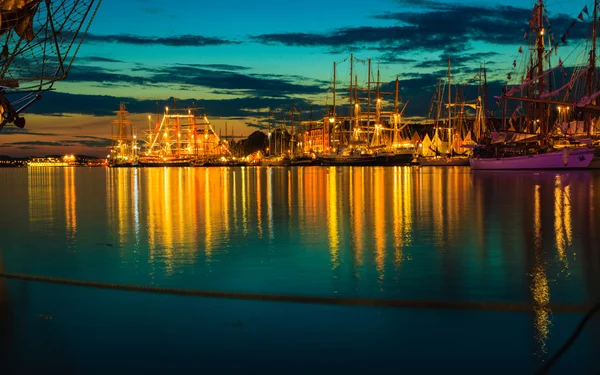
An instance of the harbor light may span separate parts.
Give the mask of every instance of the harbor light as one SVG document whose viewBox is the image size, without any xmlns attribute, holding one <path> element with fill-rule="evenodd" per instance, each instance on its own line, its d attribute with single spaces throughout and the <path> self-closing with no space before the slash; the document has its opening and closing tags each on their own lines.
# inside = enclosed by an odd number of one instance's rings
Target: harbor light
<svg viewBox="0 0 600 375">
<path fill-rule="evenodd" d="M 334 123 L 335 121 L 335 117 L 330 117 L 329 120 L 330 123 Z"/>
</svg>

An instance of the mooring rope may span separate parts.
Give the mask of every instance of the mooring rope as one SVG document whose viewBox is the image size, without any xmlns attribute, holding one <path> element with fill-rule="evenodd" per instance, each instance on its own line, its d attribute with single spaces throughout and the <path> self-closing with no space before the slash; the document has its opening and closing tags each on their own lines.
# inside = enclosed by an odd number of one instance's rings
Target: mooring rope
<svg viewBox="0 0 600 375">
<path fill-rule="evenodd" d="M 45 276 L 0 272 L 0 277 L 37 282 L 126 291 L 212 298 L 294 303 L 378 307 L 408 308 L 423 309 L 467 310 L 509 312 L 530 312 L 535 310 L 536 306 L 525 303 L 489 302 L 454 301 L 432 300 L 389 299 L 340 297 L 289 295 L 253 293 L 206 290 L 199 290 L 151 286 L 119 284 L 61 278 Z M 579 305 L 570 305 L 556 304 L 543 306 L 557 313 L 586 313 L 591 306 Z"/>
<path fill-rule="evenodd" d="M 531 304 L 498 302 L 483 302 L 426 300 L 386 299 L 339 297 L 286 295 L 185 289 L 149 286 L 108 283 L 23 274 L 0 272 L 0 277 L 8 279 L 84 287 L 125 291 L 213 298 L 295 303 L 355 306 L 447 310 L 468 310 L 498 312 L 530 312 L 540 307 Z M 553 356 L 535 373 L 538 375 L 546 374 L 557 361 L 573 344 L 589 320 L 600 311 L 600 304 L 593 306 L 570 304 L 550 304 L 542 306 L 556 313 L 584 313 L 585 315 L 569 338 Z"/>
</svg>

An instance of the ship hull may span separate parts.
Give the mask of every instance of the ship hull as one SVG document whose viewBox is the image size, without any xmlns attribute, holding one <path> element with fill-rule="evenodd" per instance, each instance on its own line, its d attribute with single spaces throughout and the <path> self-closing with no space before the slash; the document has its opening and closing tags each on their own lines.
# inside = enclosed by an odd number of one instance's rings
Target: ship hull
<svg viewBox="0 0 600 375">
<path fill-rule="evenodd" d="M 470 162 L 468 158 L 464 157 L 448 158 L 444 157 L 438 158 L 427 158 L 419 157 L 418 160 L 419 165 L 424 166 L 469 166 Z"/>
<path fill-rule="evenodd" d="M 322 165 L 331 166 L 354 166 L 377 165 L 377 156 L 367 155 L 369 156 L 322 156 L 317 159 Z"/>
<path fill-rule="evenodd" d="M 414 153 L 395 153 L 391 154 L 376 155 L 376 160 L 377 158 L 376 164 L 380 166 L 406 166 L 411 164 L 414 159 Z"/>
<path fill-rule="evenodd" d="M 138 161 L 138 165 L 141 167 L 184 167 L 191 166 L 191 160 L 189 159 L 144 159 L 140 158 Z"/>
<path fill-rule="evenodd" d="M 469 159 L 471 169 L 476 170 L 531 170 L 554 169 L 587 169 L 594 156 L 594 149 L 580 148 L 582 149 L 564 149 L 561 151 L 556 151 L 538 154 L 522 156 L 516 156 L 497 158 L 473 158 Z"/>
</svg>

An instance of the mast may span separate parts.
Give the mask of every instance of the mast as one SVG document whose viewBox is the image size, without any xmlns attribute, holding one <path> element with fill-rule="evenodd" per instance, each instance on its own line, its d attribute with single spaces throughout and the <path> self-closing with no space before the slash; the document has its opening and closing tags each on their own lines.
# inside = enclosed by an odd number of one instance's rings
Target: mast
<svg viewBox="0 0 600 375">
<path fill-rule="evenodd" d="M 271 123 L 272 117 L 271 119 L 272 113 L 270 109 L 269 110 L 268 129 L 268 146 L 267 150 L 269 157 L 271 154 Z"/>
<path fill-rule="evenodd" d="M 350 126 L 351 128 L 353 124 L 354 114 L 354 106 L 355 108 L 354 102 L 353 81 L 353 55 L 351 52 L 350 57 L 350 82 L 349 91 L 350 109 L 349 107 L 350 113 Z"/>
<path fill-rule="evenodd" d="M 538 81 L 538 95 L 540 95 L 544 92 L 545 82 L 543 75 L 544 71 L 543 62 L 543 56 L 545 51 L 544 34 L 545 33 L 543 21 L 543 8 L 544 10 L 543 0 L 538 0 L 538 13 L 537 18 L 538 26 L 536 42 L 537 56 L 537 74 L 539 78 Z M 544 117 L 546 107 L 544 103 L 540 103 L 538 110 L 538 118 L 540 122 L 540 134 L 545 135 L 547 132 L 547 124 L 545 116 Z"/>
<path fill-rule="evenodd" d="M 482 105 L 483 115 L 483 122 L 484 126 L 487 126 L 487 119 L 488 97 L 488 93 L 487 76 L 486 67 L 484 63 L 483 70 L 484 81 L 483 92 L 483 101 Z"/>
<path fill-rule="evenodd" d="M 376 108 L 377 112 L 376 116 L 377 116 L 376 120 L 377 124 L 380 124 L 381 110 L 381 106 L 380 87 L 380 68 L 379 63 L 378 61 L 377 80 L 377 94 L 376 92 L 377 100 L 377 106 Z"/>
<path fill-rule="evenodd" d="M 333 133 L 333 137 L 335 140 L 335 133 L 336 111 L 336 82 L 337 78 L 336 73 L 336 61 L 333 64 L 333 112 L 329 120 L 329 126 L 332 126 L 331 133 Z M 328 137 L 327 147 L 331 145 L 331 137 L 329 133 L 330 131 L 329 127 L 327 127 L 327 133 L 325 130 L 325 124 L 324 129 L 322 140 L 323 144 L 323 152 L 325 149 L 325 137 Z"/>
<path fill-rule="evenodd" d="M 368 58 L 368 71 L 367 92 L 367 130 L 371 126 L 370 122 L 371 108 L 371 92 L 370 88 L 371 84 L 371 58 Z M 376 124 L 378 124 L 378 122 L 376 119 Z"/>
<path fill-rule="evenodd" d="M 399 100 L 399 81 L 398 77 L 396 77 L 395 90 L 394 112 L 394 133 L 393 144 L 397 144 L 398 142 L 398 128 L 399 116 L 398 112 Z"/>
<path fill-rule="evenodd" d="M 592 36 L 592 44 L 590 54 L 589 73 L 588 84 L 588 95 L 591 96 L 594 92 L 594 79 L 596 67 L 595 61 L 596 59 L 596 50 L 597 28 L 597 15 L 599 3 L 599 0 L 594 1 Z M 592 132 L 591 114 L 589 112 L 586 116 L 587 130 L 587 136 L 590 137 Z M 591 103 L 592 105 L 596 105 L 596 99 L 594 98 Z"/>
<path fill-rule="evenodd" d="M 448 90 L 448 138 L 449 136 L 448 143 L 448 148 L 450 152 L 450 155 L 452 155 L 452 143 L 451 110 L 451 79 L 450 74 L 451 70 L 450 66 L 450 57 L 448 57 L 448 70 L 447 74 Z"/>
<path fill-rule="evenodd" d="M 336 62 L 334 62 L 333 65 L 333 117 L 335 117 L 336 113 Z"/>
</svg>

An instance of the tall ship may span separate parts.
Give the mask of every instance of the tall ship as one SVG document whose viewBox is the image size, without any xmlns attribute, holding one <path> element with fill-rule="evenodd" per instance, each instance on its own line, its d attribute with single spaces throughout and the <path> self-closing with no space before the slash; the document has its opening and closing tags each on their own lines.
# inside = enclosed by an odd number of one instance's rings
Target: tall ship
<svg viewBox="0 0 600 375">
<path fill-rule="evenodd" d="M 569 56 L 584 56 L 584 61 L 573 61 L 572 73 L 567 73 L 562 60 L 553 61 L 552 56 L 558 55 L 559 42 L 554 43 L 550 31 L 549 19 L 543 0 L 538 0 L 533 9 L 526 37 L 529 41 L 529 49 L 519 47 L 519 59 L 513 62 L 514 70 L 506 75 L 509 82 L 514 75 L 516 83 L 511 86 L 505 86 L 501 95 L 496 97 L 501 102 L 503 109 L 503 123 L 501 129 L 492 132 L 482 145 L 475 148 L 470 163 L 472 169 L 587 169 L 594 158 L 593 146 L 597 123 L 591 119 L 598 116 L 600 109 L 595 99 L 600 94 L 597 90 L 596 47 L 598 0 L 594 2 L 591 39 L 580 53 L 570 53 Z M 568 29 L 559 40 L 564 44 L 569 33 Z M 586 6 L 577 18 L 583 20 L 583 13 L 589 13 Z M 555 73 L 563 77 L 562 81 L 554 77 Z M 569 28 L 577 26 L 575 20 Z"/>
<path fill-rule="evenodd" d="M 118 111 L 116 111 L 118 118 L 113 120 L 111 128 L 111 140 L 112 144 L 110 148 L 110 153 L 108 159 L 108 167 L 131 167 L 135 165 L 137 157 L 138 146 L 136 140 L 137 136 L 134 133 L 132 122 L 126 118 L 129 114 L 124 103 L 121 103 Z"/>
<path fill-rule="evenodd" d="M 186 166 L 198 166 L 216 163 L 223 158 L 231 155 L 227 142 L 223 141 L 215 131 L 206 114 L 197 115 L 198 108 L 172 109 L 165 107 L 165 111 L 162 116 L 158 116 L 153 129 L 152 124 L 152 117 L 148 115 L 148 129 L 146 133 L 145 146 L 137 160 L 140 166 L 145 167 Z"/>
<path fill-rule="evenodd" d="M 400 106 L 399 89 L 399 82 L 397 77 L 395 83 L 395 92 L 383 92 L 386 82 L 381 82 L 378 68 L 375 79 L 371 66 L 371 59 L 363 60 L 356 58 L 352 53 L 349 58 L 350 72 L 350 78 L 346 93 L 348 101 L 347 105 L 338 105 L 337 100 L 337 62 L 333 63 L 332 104 L 329 108 L 328 114 L 319 125 L 307 130 L 304 141 L 304 145 L 310 145 L 319 151 L 318 160 L 324 165 L 408 165 L 414 159 L 415 148 L 409 137 L 405 133 L 410 121 L 403 123 L 401 119 L 407 104 Z M 359 86 L 358 79 L 354 63 L 356 61 L 363 63 L 367 66 L 366 78 L 366 84 Z M 386 108 L 385 94 L 395 94 L 393 101 L 393 108 Z M 343 112 L 347 111 L 347 115 L 341 115 L 338 111 Z M 390 81 L 389 86 L 394 84 Z"/>
<path fill-rule="evenodd" d="M 456 98 L 452 100 L 451 70 L 449 57 L 448 62 L 447 80 L 445 85 L 439 79 L 429 115 L 434 114 L 434 131 L 432 139 L 427 133 L 419 150 L 418 164 L 422 166 L 469 166 L 469 157 L 472 151 L 471 146 L 476 144 L 471 135 L 475 134 L 476 139 L 480 137 L 481 130 L 485 128 L 484 104 L 480 94 L 475 101 L 466 101 L 461 97 L 465 94 L 460 90 L 479 77 L 478 91 L 481 91 L 482 76 L 485 77 L 485 70 L 480 69 L 478 73 L 468 82 L 460 86 L 456 84 L 455 94 Z M 471 123 L 467 124 L 467 107 L 475 111 L 475 115 Z M 446 119 L 442 118 L 442 107 L 446 107 Z M 447 100 L 444 104 L 444 95 L 447 88 Z"/>
</svg>

